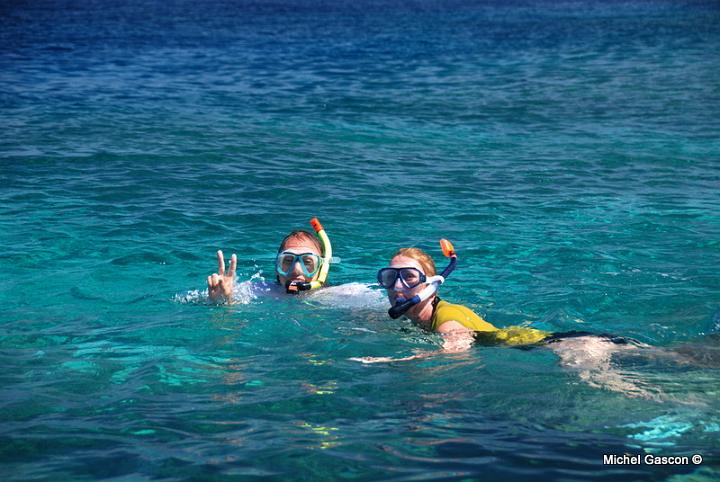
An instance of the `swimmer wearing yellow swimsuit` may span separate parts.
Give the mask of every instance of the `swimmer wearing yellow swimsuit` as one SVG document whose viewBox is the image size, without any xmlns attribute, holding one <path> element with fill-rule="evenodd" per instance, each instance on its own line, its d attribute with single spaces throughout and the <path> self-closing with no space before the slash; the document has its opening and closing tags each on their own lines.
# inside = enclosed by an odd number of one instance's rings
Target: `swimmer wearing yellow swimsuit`
<svg viewBox="0 0 720 482">
<path fill-rule="evenodd" d="M 437 296 L 436 291 L 457 264 L 457 256 L 451 244 L 445 240 L 441 240 L 444 256 L 451 258 L 451 262 L 440 275 L 436 275 L 435 264 L 431 257 L 418 248 L 403 248 L 397 251 L 391 260 L 391 265 L 378 271 L 377 277 L 379 284 L 386 289 L 391 306 L 387 313 L 392 319 L 404 315 L 423 328 L 443 335 L 442 353 L 461 352 L 470 349 L 474 342 L 489 345 L 501 344 L 525 348 L 558 342 L 566 338 L 594 335 L 586 332 L 551 333 L 527 327 L 518 327 L 498 328 L 484 320 L 470 309 L 461 305 L 448 303 Z M 407 357 L 354 357 L 349 359 L 363 363 L 382 363 L 407 361 L 425 358 L 437 352 L 419 352 Z M 615 343 L 629 343 L 626 339 L 609 335 L 598 335 Z"/>
<path fill-rule="evenodd" d="M 451 258 L 451 262 L 440 275 L 436 275 L 435 264 L 431 257 L 418 248 L 403 248 L 397 251 L 391 260 L 391 265 L 378 271 L 377 277 L 379 284 L 386 289 L 391 306 L 387 313 L 392 319 L 404 315 L 423 328 L 443 335 L 442 353 L 466 351 L 475 343 L 490 345 L 500 344 L 526 348 L 559 342 L 567 338 L 593 336 L 618 344 L 636 343 L 633 340 L 606 334 L 597 334 L 575 331 L 560 333 L 551 333 L 531 328 L 518 326 L 505 328 L 498 328 L 484 320 L 470 309 L 461 305 L 448 303 L 437 296 L 436 291 L 457 264 L 457 256 L 451 244 L 445 240 L 441 240 L 444 256 Z M 438 352 L 419 352 L 407 357 L 355 357 L 349 359 L 365 363 L 376 363 L 399 362 L 425 358 Z"/>
<path fill-rule="evenodd" d="M 551 334 L 547 332 L 527 327 L 512 327 L 500 329 L 486 321 L 467 307 L 461 305 L 449 303 L 436 297 L 434 303 L 433 312 L 431 320 L 431 330 L 436 332 L 443 323 L 450 321 L 455 321 L 474 333 L 475 340 L 481 343 L 487 344 L 526 345 L 538 343 Z"/>
<path fill-rule="evenodd" d="M 392 307 L 389 311 L 391 318 L 404 314 L 422 327 L 434 332 L 459 334 L 464 333 L 484 344 L 526 345 L 538 343 L 548 337 L 550 333 L 526 327 L 513 327 L 500 329 L 487 322 L 467 307 L 441 300 L 435 292 L 455 266 L 457 257 L 451 244 L 443 239 L 441 245 L 446 256 L 451 258 L 451 264 L 438 277 L 433 259 L 419 248 L 402 248 L 395 253 L 389 267 L 381 269 L 378 273 L 378 281 L 387 291 Z"/>
</svg>

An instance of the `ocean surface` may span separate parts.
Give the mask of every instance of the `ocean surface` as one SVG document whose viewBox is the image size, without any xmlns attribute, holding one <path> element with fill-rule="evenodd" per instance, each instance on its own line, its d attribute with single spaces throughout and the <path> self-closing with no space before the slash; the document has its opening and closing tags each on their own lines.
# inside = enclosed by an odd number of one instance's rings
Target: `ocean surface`
<svg viewBox="0 0 720 482">
<path fill-rule="evenodd" d="M 0 10 L 0 472 L 3 480 L 393 480 L 603 480 L 720 481 L 720 4 L 716 1 L 318 1 L 40 1 L 3 1 Z M 441 338 L 386 315 L 387 302 L 374 277 L 398 247 L 421 246 L 445 266 L 437 241 L 444 236 L 455 243 L 460 265 L 440 290 L 443 298 L 469 306 L 498 327 L 522 325 L 555 332 L 581 330 L 637 340 L 620 346 L 594 339 L 525 349 L 485 346 L 408 362 L 362 364 L 350 358 L 410 355 L 440 349 Z M 341 261 L 330 269 L 330 287 L 299 298 L 275 295 L 259 288 L 274 279 L 273 255 L 285 233 L 308 226 L 312 216 L 319 216 Z M 235 305 L 209 303 L 204 280 L 216 271 L 216 250 L 239 255 Z M 703 457 L 700 465 L 603 465 L 603 453 Z"/>
</svg>

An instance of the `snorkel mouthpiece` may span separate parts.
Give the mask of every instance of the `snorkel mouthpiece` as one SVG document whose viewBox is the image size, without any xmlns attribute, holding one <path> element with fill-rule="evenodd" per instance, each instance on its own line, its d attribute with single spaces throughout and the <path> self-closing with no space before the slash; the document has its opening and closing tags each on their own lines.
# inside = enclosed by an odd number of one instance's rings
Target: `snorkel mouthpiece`
<svg viewBox="0 0 720 482">
<path fill-rule="evenodd" d="M 398 318 L 414 306 L 427 299 L 435 293 L 439 287 L 456 267 L 457 263 L 457 255 L 451 242 L 446 239 L 441 239 L 440 244 L 442 251 L 445 256 L 450 258 L 450 262 L 440 275 L 433 276 L 427 279 L 428 286 L 408 300 L 403 297 L 397 297 L 396 304 L 388 310 L 388 315 L 393 319 Z"/>
<path fill-rule="evenodd" d="M 397 319 L 413 306 L 421 301 L 420 296 L 416 295 L 408 300 L 398 297 L 395 305 L 388 310 L 389 316 L 393 319 Z"/>
<path fill-rule="evenodd" d="M 291 281 L 286 282 L 285 286 L 287 294 L 297 294 L 302 291 L 307 291 L 319 288 L 323 286 L 327 278 L 332 258 L 332 247 L 329 239 L 322 225 L 317 217 L 313 217 L 310 222 L 320 241 L 322 248 L 322 262 L 317 280 L 309 282 Z"/>
<path fill-rule="evenodd" d="M 302 291 L 307 291 L 313 289 L 311 282 L 291 281 L 287 281 L 285 285 L 286 293 L 293 294 L 297 294 Z"/>
</svg>

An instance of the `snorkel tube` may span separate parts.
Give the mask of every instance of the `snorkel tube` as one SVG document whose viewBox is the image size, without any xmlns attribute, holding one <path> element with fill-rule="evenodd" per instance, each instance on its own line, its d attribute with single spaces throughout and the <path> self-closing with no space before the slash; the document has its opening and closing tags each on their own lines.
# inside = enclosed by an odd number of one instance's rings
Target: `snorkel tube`
<svg viewBox="0 0 720 482">
<path fill-rule="evenodd" d="M 391 307 L 388 311 L 389 316 L 393 319 L 398 318 L 414 306 L 427 299 L 436 292 L 440 285 L 444 283 L 446 279 L 455 268 L 457 264 L 457 255 L 451 242 L 445 239 L 441 239 L 440 244 L 444 256 L 450 258 L 450 262 L 440 275 L 437 275 L 427 278 L 426 282 L 428 285 L 416 295 L 409 299 L 398 297 L 395 305 Z"/>
<path fill-rule="evenodd" d="M 317 280 L 309 282 L 291 281 L 287 281 L 285 287 L 287 293 L 293 294 L 297 294 L 301 291 L 307 291 L 319 288 L 325 284 L 328 274 L 332 257 L 332 247 L 329 239 L 323 227 L 316 216 L 309 221 L 320 241 L 322 248 L 322 262 Z"/>
</svg>

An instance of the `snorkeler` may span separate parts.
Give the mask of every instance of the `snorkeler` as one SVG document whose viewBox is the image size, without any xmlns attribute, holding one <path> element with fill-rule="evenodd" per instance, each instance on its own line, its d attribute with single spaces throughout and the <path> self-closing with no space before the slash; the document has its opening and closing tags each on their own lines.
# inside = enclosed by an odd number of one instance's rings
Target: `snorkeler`
<svg viewBox="0 0 720 482">
<path fill-rule="evenodd" d="M 313 218 L 310 222 L 317 235 L 305 230 L 295 230 L 288 234 L 280 243 L 275 262 L 276 279 L 279 285 L 284 287 L 286 293 L 294 294 L 322 287 L 326 281 L 332 257 L 332 249 L 330 241 L 323 227 L 317 218 Z M 211 300 L 232 302 L 236 275 L 237 257 L 234 253 L 230 258 L 229 268 L 226 273 L 223 253 L 220 249 L 217 253 L 218 271 L 207 277 L 208 293 Z"/>
<path fill-rule="evenodd" d="M 444 255 L 450 259 L 450 263 L 440 275 L 436 275 L 436 267 L 432 257 L 419 248 L 401 248 L 393 256 L 389 266 L 378 271 L 377 277 L 379 285 L 386 289 L 391 306 L 388 313 L 391 318 L 397 318 L 403 315 L 425 330 L 443 334 L 443 352 L 458 352 L 468 350 L 475 341 L 490 344 L 523 345 L 537 344 L 546 338 L 551 334 L 540 330 L 522 327 L 497 328 L 463 305 L 453 304 L 441 299 L 436 291 L 454 269 L 457 263 L 457 254 L 449 241 L 442 239 L 440 243 Z M 429 356 L 433 353 L 426 352 L 403 358 L 375 357 L 356 358 L 354 360 L 369 363 L 395 361 L 405 361 Z"/>
<path fill-rule="evenodd" d="M 377 277 L 380 285 L 385 288 L 392 306 L 389 310 L 389 315 L 394 319 L 404 314 L 421 327 L 429 331 L 454 334 L 456 338 L 472 340 L 479 334 L 492 334 L 498 343 L 515 345 L 536 343 L 547 337 L 549 333 L 530 328 L 516 327 L 502 330 L 497 328 L 463 305 L 453 304 L 441 299 L 437 294 L 437 290 L 457 265 L 457 255 L 451 243 L 443 239 L 440 243 L 445 256 L 450 258 L 450 263 L 440 275 L 436 275 L 436 268 L 432 257 L 419 248 L 403 248 L 397 251 L 391 260 L 390 266 L 379 270 Z"/>
<path fill-rule="evenodd" d="M 631 396 L 654 399 L 658 396 L 648 387 L 633 382 L 612 366 L 611 359 L 614 354 L 638 348 L 650 348 L 649 346 L 628 338 L 610 335 L 576 331 L 553 333 L 526 327 L 497 328 L 483 319 L 467 307 L 441 300 L 437 293 L 439 287 L 454 269 L 457 263 L 457 255 L 451 243 L 441 239 L 443 254 L 450 259 L 450 264 L 437 276 L 434 260 L 420 248 L 402 248 L 395 253 L 389 266 L 378 271 L 377 278 L 380 285 L 386 289 L 391 306 L 387 313 L 392 319 L 404 315 L 423 329 L 443 334 L 443 345 L 439 352 L 423 352 L 402 358 L 384 357 L 363 357 L 350 359 L 364 363 L 398 362 L 429 357 L 436 353 L 466 352 L 475 343 L 486 345 L 502 345 L 526 348 L 543 345 L 549 347 L 560 357 L 562 365 L 578 372 L 580 378 L 592 386 L 599 386 Z"/>
</svg>

